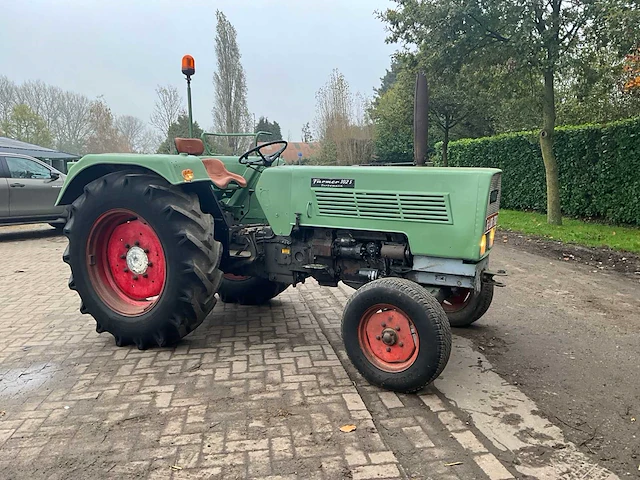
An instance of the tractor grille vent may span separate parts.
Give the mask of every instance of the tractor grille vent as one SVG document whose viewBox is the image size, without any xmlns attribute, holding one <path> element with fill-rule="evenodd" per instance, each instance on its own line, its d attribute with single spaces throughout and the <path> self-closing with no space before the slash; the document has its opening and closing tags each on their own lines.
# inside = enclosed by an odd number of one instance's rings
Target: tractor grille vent
<svg viewBox="0 0 640 480">
<path fill-rule="evenodd" d="M 501 173 L 496 173 L 492 178 L 490 187 L 490 191 L 489 202 L 487 210 L 487 217 L 492 215 L 498 212 L 500 207 L 501 189 Z"/>
<path fill-rule="evenodd" d="M 356 191 L 346 192 L 333 189 L 314 189 L 319 215 L 387 220 L 392 220 L 452 224 L 448 194 L 398 193 L 387 193 L 363 191 Z"/>
</svg>

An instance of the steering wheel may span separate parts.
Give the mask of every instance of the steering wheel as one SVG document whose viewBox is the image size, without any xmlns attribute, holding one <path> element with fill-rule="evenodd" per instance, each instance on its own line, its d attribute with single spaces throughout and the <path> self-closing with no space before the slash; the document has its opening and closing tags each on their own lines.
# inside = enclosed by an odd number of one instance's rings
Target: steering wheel
<svg viewBox="0 0 640 480">
<path fill-rule="evenodd" d="M 257 146 L 247 151 L 239 157 L 239 163 L 245 165 L 261 165 L 269 167 L 279 158 L 282 153 L 288 146 L 288 142 L 283 140 L 277 140 L 275 141 L 267 142 Z M 282 147 L 280 148 L 274 153 L 270 155 L 266 155 L 261 152 L 261 149 L 275 144 L 282 144 Z M 253 153 L 257 153 L 260 158 L 255 160 L 251 160 L 247 157 Z"/>
</svg>

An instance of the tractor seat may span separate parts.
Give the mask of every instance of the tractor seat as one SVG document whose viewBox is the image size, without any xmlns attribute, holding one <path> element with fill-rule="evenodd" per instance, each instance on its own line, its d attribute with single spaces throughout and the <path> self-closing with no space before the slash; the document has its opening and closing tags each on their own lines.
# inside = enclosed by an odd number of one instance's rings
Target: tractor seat
<svg viewBox="0 0 640 480">
<path fill-rule="evenodd" d="M 202 155 L 205 149 L 203 141 L 201 139 L 193 138 L 175 138 L 174 141 L 175 146 L 178 153 L 185 153 L 197 156 Z"/>
<path fill-rule="evenodd" d="M 220 189 L 226 189 L 232 181 L 242 188 L 247 187 L 247 181 L 243 176 L 230 172 L 226 168 L 224 164 L 221 160 L 214 158 L 209 158 L 201 160 L 212 182 Z"/>
</svg>

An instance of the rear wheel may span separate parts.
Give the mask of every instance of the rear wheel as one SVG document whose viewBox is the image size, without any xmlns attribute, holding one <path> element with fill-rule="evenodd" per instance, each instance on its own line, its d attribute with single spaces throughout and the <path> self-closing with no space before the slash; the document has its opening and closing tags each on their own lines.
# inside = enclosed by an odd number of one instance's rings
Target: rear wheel
<svg viewBox="0 0 640 480">
<path fill-rule="evenodd" d="M 470 289 L 455 289 L 442 303 L 443 308 L 446 313 L 452 327 L 466 327 L 478 320 L 486 313 L 490 306 L 493 298 L 494 290 L 494 285 L 491 283 L 482 283 L 480 292 L 475 293 Z"/>
<path fill-rule="evenodd" d="M 406 279 L 396 278 L 384 278 L 370 282 L 355 292 L 345 307 L 342 322 L 342 335 L 347 353 L 352 363 L 369 382 L 381 387 L 402 392 L 418 391 L 436 379 L 445 367 L 449 359 L 451 347 L 451 333 L 447 318 L 436 298 L 419 285 Z"/>
<path fill-rule="evenodd" d="M 223 274 L 218 268 L 221 254 L 221 244 L 213 239 L 213 218 L 202 213 L 197 196 L 185 192 L 155 175 L 118 172 L 101 177 L 86 186 L 83 194 L 72 205 L 69 219 L 64 231 L 70 242 L 63 258 L 71 267 L 70 288 L 78 291 L 82 301 L 81 311 L 92 315 L 97 323 L 97 332 L 111 332 L 119 346 L 133 343 L 142 349 L 154 345 L 162 346 L 175 343 L 198 326 L 215 306 L 215 294 Z"/>
<path fill-rule="evenodd" d="M 226 303 L 238 303 L 244 305 L 260 305 L 265 304 L 285 290 L 289 286 L 286 284 L 272 281 L 260 277 L 242 276 L 231 274 L 224 274 L 223 279 L 218 291 L 221 300 Z"/>
</svg>

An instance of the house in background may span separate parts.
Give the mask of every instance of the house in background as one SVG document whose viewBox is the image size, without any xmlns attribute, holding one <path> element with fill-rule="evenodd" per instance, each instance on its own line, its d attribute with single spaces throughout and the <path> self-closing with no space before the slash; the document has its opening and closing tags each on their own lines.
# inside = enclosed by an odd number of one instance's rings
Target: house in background
<svg viewBox="0 0 640 480">
<path fill-rule="evenodd" d="M 297 164 L 298 162 L 307 160 L 320 153 L 320 142 L 289 142 L 287 147 L 284 151 L 281 156 L 288 164 Z M 281 146 L 276 144 L 265 148 L 261 151 L 266 154 L 271 154 L 276 152 Z M 266 142 L 258 142 L 261 143 L 268 143 Z"/>
<path fill-rule="evenodd" d="M 67 173 L 67 163 L 77 160 L 80 156 L 43 147 L 5 137 L 0 137 L 0 155 L 10 153 L 28 155 L 41 160 L 63 173 Z"/>
</svg>

